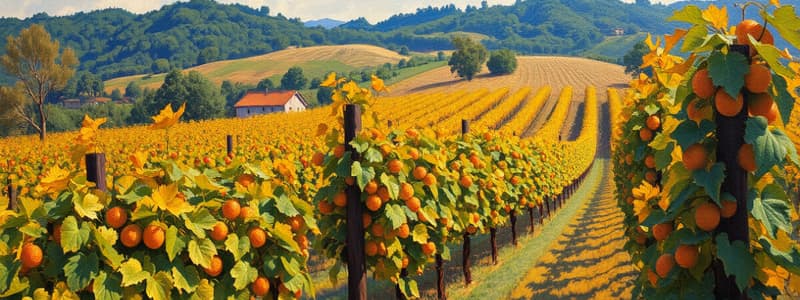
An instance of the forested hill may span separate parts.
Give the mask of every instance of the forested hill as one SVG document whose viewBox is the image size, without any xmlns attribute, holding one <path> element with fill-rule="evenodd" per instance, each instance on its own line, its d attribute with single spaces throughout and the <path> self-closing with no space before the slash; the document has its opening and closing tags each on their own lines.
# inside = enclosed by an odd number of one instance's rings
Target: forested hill
<svg viewBox="0 0 800 300">
<path fill-rule="evenodd" d="M 80 60 L 80 70 L 92 72 L 103 79 L 136 74 L 161 73 L 175 67 L 185 68 L 213 61 L 254 56 L 295 46 L 300 47 L 327 44 L 370 44 L 399 50 L 404 46 L 412 50 L 425 51 L 450 49 L 450 33 L 475 33 L 489 49 L 508 48 L 524 54 L 580 54 L 601 42 L 620 28 L 626 35 L 639 32 L 666 33 L 673 29 L 665 20 L 673 11 L 686 4 L 680 2 L 669 6 L 651 4 L 646 0 L 638 0 L 634 3 L 624 3 L 618 0 L 519 0 L 510 6 L 490 5 L 460 9 L 452 5 L 423 8 L 414 13 L 398 14 L 374 25 L 361 18 L 328 30 L 321 26 L 307 27 L 298 19 L 269 13 L 269 7 L 253 8 L 242 5 L 219 4 L 211 0 L 192 0 L 188 2 L 178 2 L 144 14 L 135 14 L 119 9 L 110 9 L 57 17 L 40 14 L 22 20 L 14 18 L 0 18 L 0 37 L 18 35 L 20 30 L 34 23 L 43 24 L 56 40 L 76 50 Z M 738 12 L 731 6 L 739 0 L 714 1 L 728 6 L 732 22 L 738 19 Z M 0 38 L 0 53 L 4 52 L 5 38 Z M 783 0 L 783 4 L 796 4 L 799 0 Z M 623 56 L 623 52 L 612 54 L 612 59 Z M 0 75 L 0 83 L 8 83 Z"/>
</svg>

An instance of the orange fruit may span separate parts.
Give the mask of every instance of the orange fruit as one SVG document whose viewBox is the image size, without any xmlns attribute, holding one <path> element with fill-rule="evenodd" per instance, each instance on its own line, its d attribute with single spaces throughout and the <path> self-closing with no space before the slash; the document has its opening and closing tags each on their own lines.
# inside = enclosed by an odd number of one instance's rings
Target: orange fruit
<svg viewBox="0 0 800 300">
<path fill-rule="evenodd" d="M 222 213 L 225 218 L 232 221 L 236 220 L 239 216 L 241 211 L 241 207 L 238 201 L 236 200 L 231 199 L 224 202 L 222 206 Z"/>
<path fill-rule="evenodd" d="M 436 252 L 436 245 L 432 242 L 428 242 L 422 245 L 422 250 L 424 254 L 429 256 L 435 254 Z"/>
<path fill-rule="evenodd" d="M 259 248 L 266 244 L 266 232 L 262 229 L 258 227 L 254 227 L 249 230 L 248 235 L 251 245 L 255 248 Z"/>
<path fill-rule="evenodd" d="M 411 160 L 416 160 L 420 158 L 420 154 L 418 150 L 414 148 L 412 148 L 408 150 L 408 152 L 409 156 L 413 159 Z"/>
<path fill-rule="evenodd" d="M 470 177 L 466 175 L 462 175 L 459 181 L 460 185 L 467 189 L 471 187 L 473 182 L 471 178 Z"/>
<path fill-rule="evenodd" d="M 140 226 L 136 224 L 130 224 L 125 226 L 120 234 L 120 240 L 124 246 L 131 248 L 137 246 L 141 242 L 142 236 L 142 230 Z"/>
<path fill-rule="evenodd" d="M 403 238 L 407 238 L 410 234 L 410 229 L 408 224 L 404 223 L 402 225 L 396 229 L 397 233 L 397 237 Z"/>
<path fill-rule="evenodd" d="M 769 30 L 765 30 L 763 26 L 757 22 L 751 19 L 746 19 L 736 25 L 736 29 L 735 31 L 737 38 L 738 44 L 751 45 L 748 35 L 752 36 L 756 40 L 762 43 L 774 45 L 774 38 Z M 754 48 L 753 50 L 751 46 L 751 55 L 753 54 Z"/>
<path fill-rule="evenodd" d="M 650 170 L 645 173 L 645 180 L 651 184 L 655 184 L 657 179 L 657 175 L 655 171 Z"/>
<path fill-rule="evenodd" d="M 21 249 L 20 257 L 23 267 L 30 269 L 38 267 L 42 263 L 43 259 L 43 252 L 41 248 L 37 245 L 32 243 L 25 243 Z"/>
<path fill-rule="evenodd" d="M 742 109 L 744 105 L 743 97 L 740 92 L 735 99 L 722 89 L 719 89 L 715 96 L 715 106 L 718 112 L 722 115 L 728 117 L 732 117 L 737 115 Z"/>
<path fill-rule="evenodd" d="M 403 164 L 400 160 L 396 159 L 392 159 L 394 160 L 390 160 L 387 164 L 388 171 L 392 174 L 399 174 L 403 168 Z"/>
<path fill-rule="evenodd" d="M 663 254 L 657 259 L 656 264 L 656 272 L 659 277 L 664 278 L 667 276 L 672 269 L 675 263 L 675 261 L 672 254 Z"/>
<path fill-rule="evenodd" d="M 302 216 L 298 215 L 289 218 L 289 224 L 294 232 L 300 231 L 303 227 L 305 224 L 305 222 Z"/>
<path fill-rule="evenodd" d="M 323 153 L 319 152 L 315 152 L 312 157 L 312 163 L 316 166 L 322 166 L 322 165 L 324 162 L 325 155 Z"/>
<path fill-rule="evenodd" d="M 749 172 L 754 172 L 757 168 L 755 160 L 753 145 L 751 144 L 743 144 L 738 151 L 737 160 L 740 166 L 745 170 Z"/>
<path fill-rule="evenodd" d="M 351 186 L 353 186 L 355 183 L 355 177 L 351 176 L 347 176 L 349 177 L 345 177 L 345 181 L 346 185 Z"/>
<path fill-rule="evenodd" d="M 376 193 L 378 189 L 378 185 L 374 180 L 370 180 L 366 185 L 365 184 L 364 191 L 371 195 Z"/>
<path fill-rule="evenodd" d="M 264 296 L 269 292 L 270 286 L 268 279 L 262 276 L 258 276 L 251 284 L 251 288 L 253 292 L 254 295 L 258 297 L 262 297 Z"/>
<path fill-rule="evenodd" d="M 151 224 L 144 228 L 143 233 L 143 241 L 146 246 L 151 249 L 156 249 L 160 248 L 163 244 L 165 240 L 165 233 L 164 229 L 159 226 Z"/>
<path fill-rule="evenodd" d="M 307 236 L 302 234 L 294 237 L 294 239 L 298 244 L 301 249 L 308 249 L 309 247 L 309 241 Z"/>
<path fill-rule="evenodd" d="M 672 233 L 673 229 L 673 224 L 669 222 L 665 223 L 663 223 L 657 224 L 653 226 L 653 234 L 656 240 L 658 241 L 662 241 L 664 240 Z"/>
<path fill-rule="evenodd" d="M 648 267 L 647 272 L 648 280 L 653 287 L 657 287 L 658 275 L 649 268 Z"/>
<path fill-rule="evenodd" d="M 408 200 L 412 197 L 414 196 L 414 189 L 412 185 L 408 183 L 404 182 L 402 183 L 401 183 L 399 192 L 398 197 L 402 200 Z"/>
<path fill-rule="evenodd" d="M 62 224 L 60 223 L 58 223 L 54 225 L 53 230 L 53 238 L 55 242 L 59 245 L 61 245 L 62 228 Z"/>
<path fill-rule="evenodd" d="M 335 158 L 340 159 L 344 156 L 345 150 L 345 146 L 340 144 L 335 147 L 334 146 L 333 152 Z"/>
<path fill-rule="evenodd" d="M 366 204 L 367 208 L 371 211 L 377 211 L 381 208 L 382 204 L 382 202 L 379 196 L 375 195 L 369 195 L 366 200 Z"/>
<path fill-rule="evenodd" d="M 689 269 L 693 267 L 697 264 L 699 254 L 699 250 L 697 246 L 693 245 L 680 245 L 676 250 L 674 257 L 675 260 L 678 265 L 684 268 Z"/>
<path fill-rule="evenodd" d="M 700 107 L 697 106 L 701 104 L 699 99 L 693 99 L 687 107 L 687 114 L 690 120 L 694 121 L 699 124 L 702 120 L 710 118 L 712 113 L 710 105 L 704 105 Z"/>
<path fill-rule="evenodd" d="M 402 267 L 403 269 L 407 268 L 409 264 L 409 260 L 407 256 L 404 256 L 402 259 Z"/>
<path fill-rule="evenodd" d="M 682 161 L 686 168 L 691 171 L 700 169 L 704 168 L 707 164 L 707 154 L 706 150 L 702 144 L 693 144 L 684 151 L 682 155 Z"/>
<path fill-rule="evenodd" d="M 769 69 L 763 64 L 754 63 L 750 65 L 749 72 L 745 76 L 745 86 L 750 92 L 755 93 L 764 93 L 767 91 L 768 87 L 771 82 L 772 75 Z"/>
<path fill-rule="evenodd" d="M 380 223 L 375 222 L 375 223 L 372 224 L 371 231 L 372 235 L 378 237 L 382 237 L 384 234 L 384 226 Z"/>
<path fill-rule="evenodd" d="M 771 124 L 777 119 L 778 113 L 778 109 L 776 104 L 771 96 L 767 93 L 762 93 L 753 95 L 748 104 L 748 111 L 751 116 L 762 116 L 767 118 L 769 124 Z"/>
<path fill-rule="evenodd" d="M 246 220 L 253 217 L 256 217 L 256 213 L 254 209 L 248 206 L 243 206 L 245 207 L 241 207 L 239 216 L 242 220 Z"/>
<path fill-rule="evenodd" d="M 768 124 L 772 125 L 777 119 L 780 114 L 777 106 L 774 102 L 767 114 L 763 115 L 767 120 Z"/>
<path fill-rule="evenodd" d="M 323 200 L 318 203 L 318 208 L 321 214 L 326 215 L 332 213 L 334 209 L 334 207 L 330 202 Z"/>
<path fill-rule="evenodd" d="M 368 256 L 375 256 L 378 252 L 378 246 L 374 241 L 370 240 L 368 241 L 366 241 L 364 248 L 365 254 Z"/>
<path fill-rule="evenodd" d="M 416 212 L 420 209 L 421 205 L 421 200 L 416 197 L 411 197 L 410 199 L 405 202 L 405 203 L 412 212 Z"/>
<path fill-rule="evenodd" d="M 212 240 L 218 241 L 222 241 L 226 239 L 227 239 L 228 232 L 228 228 L 226 224 L 220 221 L 218 221 L 213 227 L 210 234 Z"/>
<path fill-rule="evenodd" d="M 347 197 L 344 191 L 341 191 L 335 195 L 333 201 L 336 206 L 341 207 L 346 207 L 347 203 Z"/>
<path fill-rule="evenodd" d="M 736 214 L 737 207 L 737 203 L 734 198 L 733 200 L 735 201 L 727 201 L 723 199 L 722 203 L 722 207 L 720 210 L 720 216 L 723 218 L 729 218 Z"/>
<path fill-rule="evenodd" d="M 127 211 L 122 207 L 114 207 L 105 212 L 107 213 L 105 215 L 106 224 L 115 229 L 122 227 L 127 221 Z"/>
<path fill-rule="evenodd" d="M 653 137 L 653 133 L 650 129 L 646 128 L 641 128 L 639 132 L 640 139 L 645 142 L 649 142 Z"/>
<path fill-rule="evenodd" d="M 209 275 L 209 276 L 214 277 L 218 276 L 222 271 L 223 267 L 223 263 L 221 259 L 218 255 L 216 255 L 212 257 L 210 265 L 208 268 L 203 268 L 204 272 Z"/>
<path fill-rule="evenodd" d="M 660 118 L 656 115 L 650 115 L 646 120 L 646 124 L 647 128 L 653 131 L 657 130 L 661 127 L 661 122 Z"/>
<path fill-rule="evenodd" d="M 364 228 L 366 228 L 372 223 L 372 219 L 371 215 L 367 213 L 363 213 L 362 216 L 362 224 Z"/>
<path fill-rule="evenodd" d="M 718 225 L 720 221 L 720 215 L 721 217 L 720 208 L 716 204 L 712 203 L 704 203 L 698 207 L 695 213 L 695 222 L 697 227 L 705 231 L 713 231 Z"/>
<path fill-rule="evenodd" d="M 651 154 L 649 154 L 645 157 L 644 162 L 645 166 L 648 168 L 652 169 L 656 167 L 656 162 L 654 156 Z"/>
<path fill-rule="evenodd" d="M 706 99 L 711 97 L 714 93 L 715 88 L 712 80 L 709 75 L 708 69 L 702 69 L 697 71 L 694 75 L 692 79 L 692 89 L 696 95 L 700 98 Z"/>
<path fill-rule="evenodd" d="M 249 174 L 242 174 L 236 178 L 236 182 L 240 184 L 245 187 L 247 187 L 255 181 L 255 177 L 253 175 Z"/>
<path fill-rule="evenodd" d="M 426 177 L 428 172 L 427 171 L 424 166 L 419 166 L 415 167 L 412 173 L 413 177 L 417 180 L 422 180 Z"/>
<path fill-rule="evenodd" d="M 380 186 L 377 191 L 377 195 L 380 197 L 383 202 L 386 202 L 390 200 L 390 195 L 387 187 L 385 186 Z"/>
<path fill-rule="evenodd" d="M 425 185 L 430 187 L 431 186 L 436 185 L 437 181 L 435 176 L 431 173 L 428 173 L 423 180 L 422 180 Z"/>
</svg>

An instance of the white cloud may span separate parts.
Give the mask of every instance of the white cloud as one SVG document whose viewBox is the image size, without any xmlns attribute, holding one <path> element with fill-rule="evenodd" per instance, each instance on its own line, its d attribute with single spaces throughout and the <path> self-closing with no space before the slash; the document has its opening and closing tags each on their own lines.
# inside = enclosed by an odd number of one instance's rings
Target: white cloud
<svg viewBox="0 0 800 300">
<path fill-rule="evenodd" d="M 394 14 L 414 12 L 417 8 L 431 6 L 437 7 L 453 3 L 461 9 L 468 5 L 479 6 L 482 0 L 373 0 L 369 1 L 359 0 L 216 0 L 225 3 L 239 3 L 256 8 L 263 6 L 270 7 L 271 15 L 275 15 L 279 12 L 288 17 L 297 17 L 306 20 L 329 18 L 347 21 L 363 16 L 373 23 L 383 20 Z M 177 2 L 173 0 L 21 0 L 0 0 L 0 7 L 3 7 L 0 16 L 24 18 L 40 12 L 45 12 L 51 15 L 66 15 L 73 14 L 79 11 L 89 11 L 113 7 L 122 8 L 135 13 L 142 13 L 157 9 L 165 4 Z M 510 5 L 516 0 L 488 0 L 489 5 Z M 677 0 L 662 0 L 652 2 L 671 3 Z M 622 0 L 627 3 L 635 0 Z"/>
</svg>

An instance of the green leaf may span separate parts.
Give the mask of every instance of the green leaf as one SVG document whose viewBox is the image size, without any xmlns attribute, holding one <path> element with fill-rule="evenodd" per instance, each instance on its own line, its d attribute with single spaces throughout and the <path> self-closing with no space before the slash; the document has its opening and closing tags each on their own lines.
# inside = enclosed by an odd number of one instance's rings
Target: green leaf
<svg viewBox="0 0 800 300">
<path fill-rule="evenodd" d="M 139 283 L 150 277 L 150 273 L 144 271 L 141 264 L 137 259 L 133 258 L 129 258 L 126 262 L 122 263 L 119 270 L 122 276 L 121 286 L 126 287 L 138 284 Z"/>
<path fill-rule="evenodd" d="M 385 207 L 385 215 L 389 220 L 390 224 L 392 230 L 399 228 L 401 225 L 407 221 L 404 209 L 400 205 L 387 203 Z"/>
<path fill-rule="evenodd" d="M 62 222 L 62 248 L 64 249 L 64 253 L 75 252 L 79 251 L 90 239 L 90 230 L 86 225 L 79 228 L 77 219 L 73 216 L 69 216 Z"/>
<path fill-rule="evenodd" d="M 744 291 L 755 271 L 755 263 L 752 255 L 748 250 L 745 244 L 741 241 L 735 241 L 731 244 L 726 233 L 721 233 L 716 237 L 717 249 L 717 255 L 724 265 L 726 275 L 735 277 L 735 281 L 740 291 Z"/>
<path fill-rule="evenodd" d="M 13 281 L 17 276 L 16 275 L 21 266 L 21 262 L 16 259 L 14 255 L 8 255 L 4 256 L 0 256 L 0 291 L 6 291 L 11 285 Z"/>
<path fill-rule="evenodd" d="M 769 184 L 761 192 L 761 197 L 753 199 L 751 213 L 755 219 L 760 220 L 769 233 L 771 237 L 776 238 L 777 230 L 780 229 L 791 234 L 791 208 L 784 199 L 788 198 L 783 188 L 776 184 Z"/>
<path fill-rule="evenodd" d="M 191 299 L 196 300 L 214 299 L 214 286 L 206 279 L 202 279 L 196 289 L 194 295 L 193 293 Z"/>
<path fill-rule="evenodd" d="M 418 287 L 416 281 L 412 279 L 408 278 L 398 278 L 398 285 L 402 294 L 408 298 L 420 298 Z"/>
<path fill-rule="evenodd" d="M 367 167 L 363 167 L 361 171 L 361 175 L 356 177 L 359 188 L 363 191 L 367 183 L 369 183 L 375 176 L 375 171 L 373 167 L 369 166 Z"/>
<path fill-rule="evenodd" d="M 287 216 L 295 216 L 301 213 L 294 207 L 294 206 L 289 198 L 285 193 L 276 198 L 276 207 L 279 212 Z"/>
<path fill-rule="evenodd" d="M 725 167 L 724 163 L 718 162 L 713 165 L 709 170 L 703 169 L 693 171 L 693 176 L 697 184 L 705 189 L 705 190 L 717 205 L 721 205 L 720 198 L 721 185 L 725 177 Z"/>
<path fill-rule="evenodd" d="M 189 293 L 194 292 L 196 288 L 200 282 L 200 277 L 197 268 L 191 267 L 187 267 L 181 262 L 179 261 L 173 264 L 172 270 L 171 270 L 175 288 L 182 290 Z"/>
<path fill-rule="evenodd" d="M 682 149 L 686 149 L 690 146 L 703 140 L 708 133 L 712 132 L 715 128 L 715 124 L 708 120 L 703 120 L 699 125 L 694 122 L 682 122 L 670 136 L 675 139 Z"/>
<path fill-rule="evenodd" d="M 188 246 L 189 257 L 194 264 L 199 265 L 205 268 L 209 268 L 211 265 L 211 260 L 213 256 L 217 255 L 217 251 L 215 246 L 213 242 L 209 239 L 193 239 L 189 241 Z"/>
<path fill-rule="evenodd" d="M 705 26 L 701 25 L 692 26 L 684 37 L 684 41 L 681 47 L 681 51 L 684 52 L 696 51 L 698 49 L 706 42 L 708 31 Z"/>
<path fill-rule="evenodd" d="M 668 18 L 667 21 L 671 21 L 684 22 L 695 25 L 706 25 L 707 21 L 704 20 L 702 16 L 702 12 L 700 8 L 694 5 L 688 5 L 683 8 L 679 10 L 674 12 L 673 15 Z"/>
<path fill-rule="evenodd" d="M 197 186 L 201 189 L 207 191 L 218 191 L 224 187 L 211 181 L 208 176 L 204 174 L 201 174 L 194 177 L 194 180 Z"/>
<path fill-rule="evenodd" d="M 79 253 L 69 258 L 67 263 L 63 269 L 67 279 L 67 284 L 71 290 L 76 291 L 80 290 L 87 286 L 91 280 L 97 276 L 99 271 L 99 260 L 96 253 L 85 254 L 83 253 Z"/>
<path fill-rule="evenodd" d="M 731 96 L 736 98 L 744 84 L 744 75 L 749 72 L 749 64 L 745 56 L 737 52 L 729 52 L 727 55 L 715 50 L 708 58 L 708 66 L 709 74 L 715 86 L 720 86 Z"/>
<path fill-rule="evenodd" d="M 21 232 L 25 234 L 34 238 L 38 238 L 42 236 L 43 235 L 47 234 L 47 230 L 39 223 L 35 221 L 31 221 L 26 224 L 18 229 Z"/>
<path fill-rule="evenodd" d="M 235 234 L 229 234 L 225 242 L 226 250 L 232 254 L 233 254 L 235 261 L 239 261 L 243 255 L 244 256 L 249 251 L 250 247 L 249 238 L 245 236 L 243 239 L 239 239 L 239 236 Z"/>
<path fill-rule="evenodd" d="M 170 276 L 168 272 L 160 271 L 153 276 L 147 279 L 146 290 L 147 296 L 154 300 L 165 300 L 170 299 L 170 292 L 173 286 L 172 278 Z"/>
<path fill-rule="evenodd" d="M 188 213 L 182 214 L 186 228 L 190 230 L 197 236 L 201 238 L 205 238 L 206 234 L 205 230 L 211 230 L 217 221 L 210 213 L 207 209 L 203 208 Z"/>
<path fill-rule="evenodd" d="M 749 40 L 754 48 L 758 53 L 767 63 L 772 71 L 779 75 L 783 76 L 787 78 L 794 78 L 794 72 L 789 68 L 781 63 L 780 60 L 782 58 L 781 51 L 774 46 L 769 44 L 765 44 L 761 43 L 751 36 L 748 35 Z"/>
<path fill-rule="evenodd" d="M 361 176 L 362 174 L 362 170 L 361 165 L 359 161 L 356 161 L 351 165 L 350 176 L 357 177 Z"/>
<path fill-rule="evenodd" d="M 427 226 L 424 224 L 418 224 L 414 226 L 413 231 L 412 230 L 413 241 L 418 243 L 421 244 L 427 243 L 429 239 L 428 231 L 427 230 Z"/>
<path fill-rule="evenodd" d="M 783 162 L 789 152 L 788 148 L 795 149 L 791 140 L 781 131 L 777 129 L 768 130 L 768 126 L 766 118 L 759 116 L 749 118 L 746 122 L 745 142 L 753 145 L 755 160 L 757 167 L 754 177 L 759 178 L 765 174 L 775 166 Z"/>
<path fill-rule="evenodd" d="M 788 86 L 786 80 L 782 77 L 772 73 L 772 80 L 774 88 L 771 93 L 781 115 L 781 118 L 784 124 L 788 124 L 795 104 L 795 99 L 787 92 Z"/>
<path fill-rule="evenodd" d="M 291 257 L 289 257 L 289 258 L 281 256 L 280 259 L 282 265 L 286 273 L 291 276 L 295 276 L 301 274 L 301 269 L 300 262 L 299 262 L 295 259 Z"/>
<path fill-rule="evenodd" d="M 106 227 L 101 227 L 94 230 L 94 240 L 100 251 L 101 255 L 105 258 L 107 263 L 113 268 L 116 269 L 122 262 L 124 258 L 113 246 L 117 240 L 117 236 L 115 231 Z M 63 232 L 62 237 L 63 239 Z"/>
<path fill-rule="evenodd" d="M 94 279 L 93 288 L 94 294 L 96 299 L 101 300 L 117 300 L 122 299 L 121 279 L 119 275 L 114 273 L 109 274 L 102 270 L 99 275 Z"/>
<path fill-rule="evenodd" d="M 800 48 L 800 31 L 796 28 L 798 28 L 797 24 L 800 24 L 800 20 L 794 10 L 794 6 L 786 5 L 774 10 L 772 17 L 768 14 L 761 14 L 767 19 L 769 24 L 773 26 L 778 32 L 780 36 L 796 48 Z"/>
<path fill-rule="evenodd" d="M 258 274 L 258 270 L 247 263 L 243 261 L 238 261 L 231 270 L 230 274 L 234 279 L 234 287 L 237 291 L 245 288 L 257 278 Z"/>
<path fill-rule="evenodd" d="M 98 220 L 97 212 L 103 208 L 103 204 L 100 201 L 99 197 L 91 193 L 86 193 L 83 197 L 76 195 L 76 197 L 73 197 L 74 208 L 77 213 L 83 218 L 88 218 L 94 220 Z"/>
<path fill-rule="evenodd" d="M 378 163 L 383 161 L 383 158 L 381 152 L 373 148 L 369 148 L 364 155 L 364 157 L 368 162 L 373 163 Z"/>
<path fill-rule="evenodd" d="M 660 151 L 656 151 L 654 156 L 656 163 L 656 168 L 660 170 L 666 168 L 671 163 L 672 159 L 671 153 L 673 152 L 676 143 L 670 142 L 665 149 Z"/>
<path fill-rule="evenodd" d="M 800 273 L 800 252 L 794 247 L 790 249 L 790 253 L 783 252 L 777 247 L 773 246 L 772 241 L 765 237 L 761 236 L 758 241 L 760 245 L 764 248 L 765 252 L 770 255 L 770 258 L 778 264 L 786 268 L 790 272 L 796 274 Z"/>
<path fill-rule="evenodd" d="M 178 236 L 178 228 L 174 226 L 170 225 L 166 231 L 165 240 L 165 249 L 167 253 L 168 257 L 170 261 L 174 261 L 175 257 L 186 247 L 186 239 L 182 236 Z"/>
<path fill-rule="evenodd" d="M 275 223 L 274 227 L 267 227 L 267 229 L 279 243 L 282 247 L 290 251 L 298 253 L 301 251 L 298 244 L 293 238 L 293 234 L 289 225 L 280 223 Z"/>
<path fill-rule="evenodd" d="M 387 187 L 388 192 L 391 199 L 398 199 L 400 185 L 396 177 L 388 175 L 389 174 L 383 173 L 382 173 L 380 177 L 380 182 Z"/>
</svg>

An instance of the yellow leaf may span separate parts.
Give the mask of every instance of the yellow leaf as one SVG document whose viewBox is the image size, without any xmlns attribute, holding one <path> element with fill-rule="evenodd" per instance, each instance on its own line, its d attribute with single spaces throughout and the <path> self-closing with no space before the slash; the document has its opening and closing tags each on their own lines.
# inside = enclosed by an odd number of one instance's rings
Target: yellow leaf
<svg viewBox="0 0 800 300">
<path fill-rule="evenodd" d="M 336 77 L 336 73 L 334 72 L 332 72 L 328 74 L 326 78 L 320 85 L 320 87 L 336 87 L 337 83 Z"/>
<path fill-rule="evenodd" d="M 145 152 L 138 151 L 129 156 L 129 160 L 133 163 L 136 168 L 140 169 L 144 167 L 144 165 L 147 161 L 148 156 Z"/>
<path fill-rule="evenodd" d="M 171 104 L 167 104 L 165 108 L 161 110 L 159 114 L 152 117 L 154 122 L 150 125 L 149 129 L 166 129 L 172 126 L 178 122 L 185 110 L 186 103 L 184 102 L 178 110 L 177 112 L 173 112 Z"/>
<path fill-rule="evenodd" d="M 778 0 L 770 0 L 770 4 L 775 6 L 778 7 L 780 6 L 780 1 Z"/>
<path fill-rule="evenodd" d="M 328 128 L 327 124 L 321 123 L 317 125 L 316 137 L 323 136 L 327 133 L 328 129 Z"/>
<path fill-rule="evenodd" d="M 728 24 L 728 20 L 727 7 L 724 5 L 720 8 L 712 4 L 706 9 L 702 13 L 703 19 L 709 22 L 713 28 L 723 30 L 727 28 Z"/>
<path fill-rule="evenodd" d="M 67 169 L 62 169 L 58 166 L 54 166 L 47 172 L 44 178 L 40 181 L 39 185 L 45 193 L 54 194 L 60 193 L 62 191 L 66 188 L 69 182 L 71 173 Z"/>
<path fill-rule="evenodd" d="M 387 92 L 390 90 L 384 85 L 384 81 L 378 77 L 372 74 L 371 79 L 371 85 L 372 89 L 378 92 Z"/>
<path fill-rule="evenodd" d="M 192 206 L 183 198 L 178 196 L 178 187 L 175 183 L 168 185 L 160 185 L 151 195 L 144 198 L 141 200 L 145 203 L 151 204 L 160 210 L 165 210 L 176 216 L 186 212 L 192 212 Z"/>
<path fill-rule="evenodd" d="M 665 44 L 664 48 L 663 53 L 668 54 L 675 45 L 685 36 L 688 31 L 683 29 L 676 29 L 672 35 L 665 35 Z"/>
<path fill-rule="evenodd" d="M 99 127 L 107 121 L 107 118 L 103 118 L 93 119 L 87 114 L 88 115 L 85 115 L 83 120 L 82 123 L 82 128 L 90 128 L 95 130 L 99 129 Z"/>
</svg>

